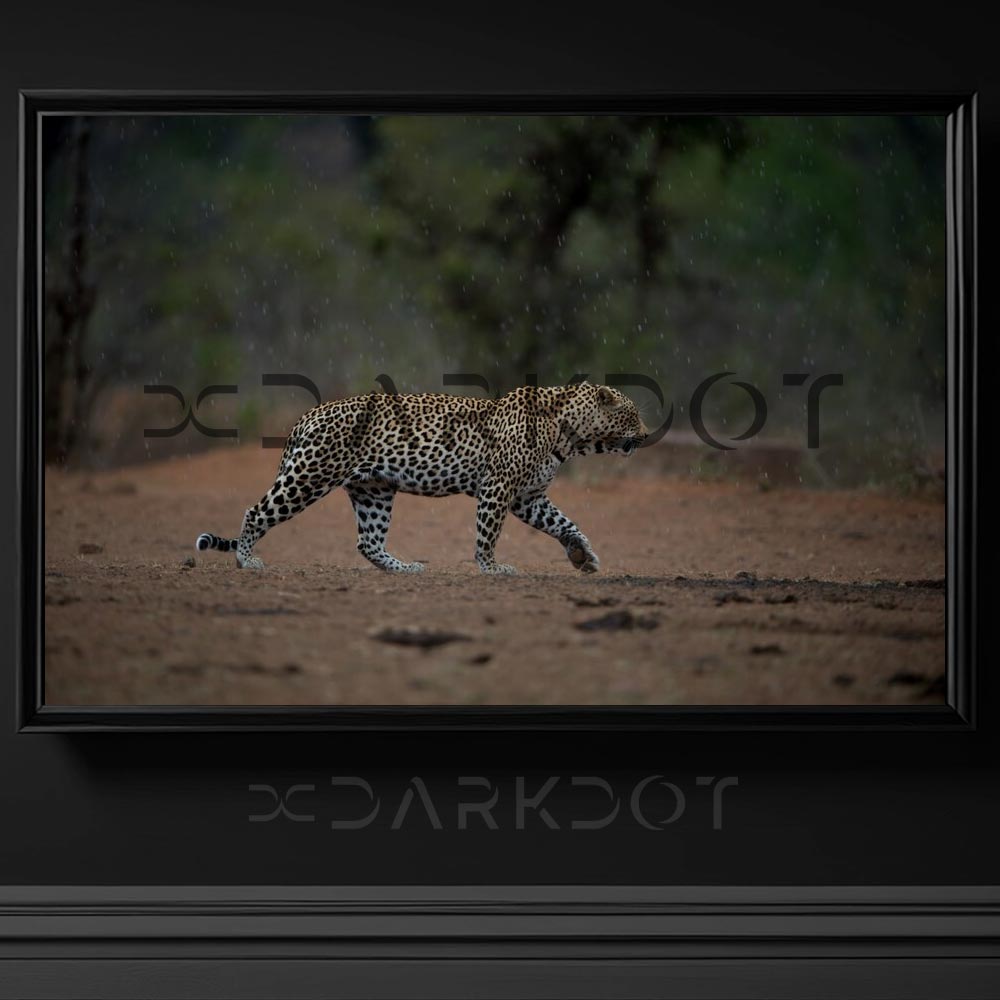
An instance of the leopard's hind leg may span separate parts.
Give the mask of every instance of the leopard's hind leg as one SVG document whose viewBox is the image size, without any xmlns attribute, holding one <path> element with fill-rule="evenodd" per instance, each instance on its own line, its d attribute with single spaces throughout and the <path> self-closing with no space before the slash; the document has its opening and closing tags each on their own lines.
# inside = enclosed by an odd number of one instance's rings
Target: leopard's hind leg
<svg viewBox="0 0 1000 1000">
<path fill-rule="evenodd" d="M 319 479 L 307 473 L 296 473 L 293 468 L 284 465 L 274 484 L 258 502 L 246 510 L 240 535 L 235 544 L 237 563 L 241 568 L 260 569 L 264 566 L 263 561 L 252 553 L 254 547 L 263 535 L 274 526 L 290 519 L 340 485 L 343 477 Z"/>
<path fill-rule="evenodd" d="M 420 572 L 425 567 L 419 562 L 404 562 L 385 551 L 385 541 L 390 525 L 395 489 L 387 484 L 374 481 L 360 483 L 352 483 L 344 487 L 349 496 L 357 519 L 358 531 L 357 547 L 360 553 L 377 567 L 390 572 Z"/>
</svg>

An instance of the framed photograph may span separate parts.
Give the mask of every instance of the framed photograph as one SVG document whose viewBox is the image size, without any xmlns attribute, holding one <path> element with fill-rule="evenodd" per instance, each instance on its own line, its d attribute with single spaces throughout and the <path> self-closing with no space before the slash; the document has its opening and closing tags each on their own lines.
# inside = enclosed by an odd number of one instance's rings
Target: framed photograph
<svg viewBox="0 0 1000 1000">
<path fill-rule="evenodd" d="M 9 381 L 2 519 L 12 538 L 0 596 L 7 652 L 0 716 L 0 999 L 297 1000 L 449 998 L 992 999 L 1000 995 L 1000 716 L 988 652 L 992 492 L 986 431 L 996 300 L 978 286 L 992 275 L 998 121 L 994 42 L 976 6 L 721 4 L 522 5 L 254 3 L 148 4 L 45 0 L 0 11 L 0 313 L 0 369 Z"/>
<path fill-rule="evenodd" d="M 775 99 L 302 97 L 24 94 L 23 537 L 37 539 L 38 564 L 25 558 L 25 725 L 300 725 L 355 726 L 971 725 L 969 637 L 972 469 L 968 385 L 974 361 L 975 100 L 970 97 Z"/>
</svg>

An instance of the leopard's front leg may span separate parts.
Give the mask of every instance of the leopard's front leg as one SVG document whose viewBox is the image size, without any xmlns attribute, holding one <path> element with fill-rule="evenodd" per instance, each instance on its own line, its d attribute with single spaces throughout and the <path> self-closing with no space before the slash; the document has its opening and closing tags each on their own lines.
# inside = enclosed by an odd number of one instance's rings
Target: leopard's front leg
<svg viewBox="0 0 1000 1000">
<path fill-rule="evenodd" d="M 495 574 L 513 574 L 517 571 L 513 566 L 495 562 L 495 548 L 507 513 L 510 508 L 513 491 L 503 481 L 490 477 L 481 486 L 478 494 L 477 517 L 476 561 L 482 573 Z"/>
<path fill-rule="evenodd" d="M 589 573 L 597 572 L 600 565 L 599 558 L 593 550 L 588 539 L 572 520 L 565 516 L 552 502 L 548 497 L 543 494 L 529 497 L 520 497 L 514 500 L 511 509 L 516 516 L 527 524 L 555 538 L 562 543 L 569 558 L 573 565 L 582 572 Z"/>
</svg>

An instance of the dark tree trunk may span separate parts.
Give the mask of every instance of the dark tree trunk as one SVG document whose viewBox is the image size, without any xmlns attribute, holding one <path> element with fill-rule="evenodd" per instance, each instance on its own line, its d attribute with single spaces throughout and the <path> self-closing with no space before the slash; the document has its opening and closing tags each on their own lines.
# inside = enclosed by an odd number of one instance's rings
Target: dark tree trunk
<svg viewBox="0 0 1000 1000">
<path fill-rule="evenodd" d="M 61 258 L 53 262 L 46 274 L 46 320 L 44 366 L 44 429 L 46 461 L 61 463 L 66 461 L 78 447 L 93 399 L 89 384 L 92 377 L 92 371 L 86 359 L 86 342 L 90 320 L 95 304 L 95 287 L 88 275 L 88 261 L 90 216 L 90 194 L 88 156 L 91 132 L 88 119 L 78 118 L 74 123 L 70 151 L 72 175 L 70 201 L 70 224 Z"/>
</svg>

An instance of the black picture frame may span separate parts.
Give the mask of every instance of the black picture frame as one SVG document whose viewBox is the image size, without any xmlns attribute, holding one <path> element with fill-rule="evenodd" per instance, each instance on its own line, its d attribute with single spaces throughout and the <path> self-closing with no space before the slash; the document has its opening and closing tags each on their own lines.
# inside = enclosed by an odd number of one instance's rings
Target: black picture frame
<svg viewBox="0 0 1000 1000">
<path fill-rule="evenodd" d="M 993 998 L 1000 994 L 1000 688 L 990 662 L 994 486 L 979 473 L 964 498 L 964 525 L 981 548 L 967 562 L 966 646 L 976 669 L 948 701 L 968 705 L 968 720 L 946 726 L 822 724 L 756 727 L 521 731 L 237 730 L 158 732 L 149 727 L 87 729 L 41 730 L 16 640 L 23 611 L 23 564 L 9 558 L 0 588 L 6 666 L 0 701 L 0 998 L 544 997 L 741 998 Z M 982 275 L 990 276 L 998 202 L 989 183 L 1000 155 L 1000 88 L 993 40 L 978 5 L 803 3 L 525 4 L 512 0 L 500 10 L 457 3 L 332 5 L 313 0 L 176 3 L 40 0 L 0 11 L 0 316 L 0 370 L 7 379 L 4 466 L 23 474 L 16 413 L 24 358 L 17 355 L 19 95 L 53 87 L 64 92 L 324 93 L 469 94 L 767 94 L 790 103 L 862 93 L 905 102 L 914 93 L 976 95 L 980 196 L 968 230 Z M 590 814 L 565 776 L 603 773 L 618 790 L 662 772 L 688 789 L 699 775 L 740 774 L 724 830 L 692 822 L 654 833 L 623 821 L 595 831 L 551 830 L 543 824 L 476 833 L 455 831 L 456 774 L 486 774 L 508 794 L 513 774 L 564 776 L 552 794 L 556 817 Z M 414 775 L 423 776 L 445 824 L 333 834 L 329 822 L 248 822 L 260 803 L 247 786 L 263 781 L 285 793 L 304 780 L 326 788 L 337 774 L 361 774 L 395 803 Z M 983 336 L 957 361 L 967 374 L 961 412 L 968 417 L 970 469 L 984 470 L 990 453 L 985 419 L 995 338 Z M 14 554 L 20 545 L 22 480 L 8 474 L 0 513 Z M 984 293 L 964 317 L 985 332 L 997 327 L 995 298 Z"/>
<path fill-rule="evenodd" d="M 438 94 L 21 92 L 22 207 L 20 241 L 22 374 L 20 399 L 21 623 L 17 650 L 23 673 L 20 701 L 21 731 L 220 730 L 313 729 L 564 731 L 635 729 L 725 730 L 839 728 L 962 730 L 975 726 L 975 582 L 977 470 L 973 387 L 977 377 L 977 316 L 976 171 L 977 103 L 976 94 L 673 95 L 665 94 Z M 467 114 L 937 114 L 947 116 L 947 393 L 946 698 L 944 705 L 811 707 L 807 706 L 547 706 L 543 707 L 249 706 L 64 707 L 44 705 L 42 621 L 44 617 L 43 562 L 41 436 L 41 319 L 38 304 L 41 251 L 38 162 L 41 117 L 54 114 L 309 113 L 351 114 L 426 113 Z"/>
</svg>

